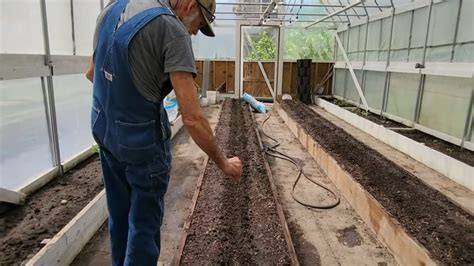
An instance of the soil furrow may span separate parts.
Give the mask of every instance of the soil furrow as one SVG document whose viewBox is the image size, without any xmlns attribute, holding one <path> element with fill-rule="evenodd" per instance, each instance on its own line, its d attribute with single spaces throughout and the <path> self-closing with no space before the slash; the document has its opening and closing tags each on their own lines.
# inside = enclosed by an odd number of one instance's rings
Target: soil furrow
<svg viewBox="0 0 474 266">
<path fill-rule="evenodd" d="M 429 187 L 417 178 L 380 154 L 354 138 L 344 131 L 323 118 L 308 107 L 299 102 L 291 101 L 282 101 L 281 106 L 298 124 L 338 161 L 374 198 L 378 200 L 387 211 L 402 224 L 406 231 L 417 240 L 429 251 L 433 258 L 444 264 L 453 265 L 465 265 L 474 263 L 474 217 L 455 205 L 439 192 Z"/>
<path fill-rule="evenodd" d="M 238 156 L 244 164 L 242 177 L 240 183 L 236 184 L 222 174 L 215 164 L 210 161 L 206 169 L 201 189 L 193 215 L 189 232 L 181 259 L 181 263 L 187 265 L 199 263 L 204 265 L 215 264 L 267 264 L 275 265 L 290 264 L 290 259 L 286 243 L 271 190 L 255 130 L 253 119 L 247 105 L 239 100 L 228 100 L 224 102 L 216 132 L 217 142 L 227 156 Z"/>
</svg>

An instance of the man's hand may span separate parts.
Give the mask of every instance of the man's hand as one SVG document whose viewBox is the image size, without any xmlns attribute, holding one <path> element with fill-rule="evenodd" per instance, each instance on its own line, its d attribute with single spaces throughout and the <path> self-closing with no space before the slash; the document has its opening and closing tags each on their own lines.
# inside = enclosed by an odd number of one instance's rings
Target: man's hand
<svg viewBox="0 0 474 266">
<path fill-rule="evenodd" d="M 234 158 L 227 159 L 222 166 L 219 166 L 224 173 L 229 176 L 235 181 L 240 181 L 240 178 L 242 174 L 242 164 L 239 158 L 237 157 L 232 157 Z"/>
</svg>

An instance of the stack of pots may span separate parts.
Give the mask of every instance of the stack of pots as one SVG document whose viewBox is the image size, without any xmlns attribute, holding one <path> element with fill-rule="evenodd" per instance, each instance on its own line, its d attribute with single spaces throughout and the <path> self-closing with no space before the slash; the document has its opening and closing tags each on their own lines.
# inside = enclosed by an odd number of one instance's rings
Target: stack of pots
<svg viewBox="0 0 474 266">
<path fill-rule="evenodd" d="M 311 79 L 311 67 L 312 59 L 298 59 L 297 61 L 298 73 L 298 77 L 297 81 L 298 87 L 298 97 L 300 101 L 306 104 L 310 104 L 311 102 L 311 85 L 310 87 Z"/>
</svg>

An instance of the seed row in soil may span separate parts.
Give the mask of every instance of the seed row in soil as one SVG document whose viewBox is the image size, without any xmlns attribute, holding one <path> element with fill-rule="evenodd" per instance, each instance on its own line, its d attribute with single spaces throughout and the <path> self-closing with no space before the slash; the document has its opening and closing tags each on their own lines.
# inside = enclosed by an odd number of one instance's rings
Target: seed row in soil
<svg viewBox="0 0 474 266">
<path fill-rule="evenodd" d="M 264 163 L 264 158 L 260 150 L 252 116 L 248 106 L 241 101 L 236 99 L 224 101 L 220 117 L 215 133 L 219 147 L 223 148 L 224 153 L 229 156 L 237 156 L 243 161 L 243 174 L 239 183 L 235 183 L 227 177 L 210 161 L 206 167 L 199 196 L 193 213 L 190 227 L 181 259 L 181 263 L 189 265 L 198 262 L 203 265 L 218 264 L 256 264 L 261 265 L 290 264 L 290 258 L 282 227 L 278 215 Z"/>
<path fill-rule="evenodd" d="M 309 135 L 334 157 L 337 162 L 347 171 L 397 220 L 401 223 L 405 230 L 428 250 L 433 258 L 444 264 L 455 265 L 474 264 L 474 217 L 450 201 L 443 195 L 425 184 L 413 175 L 356 139 L 316 113 L 307 106 L 299 102 L 286 100 L 281 103 L 282 107 L 294 121 L 298 123 L 305 131 Z"/>
<path fill-rule="evenodd" d="M 30 196 L 28 198 L 24 205 L 15 207 L 0 216 L 0 265 L 19 265 L 24 261 L 30 258 L 42 248 L 41 241 L 47 238 L 51 238 L 57 233 L 99 193 L 103 188 L 101 175 L 100 162 L 98 158 L 94 157 L 81 164 L 63 176 L 55 179 Z"/>
</svg>

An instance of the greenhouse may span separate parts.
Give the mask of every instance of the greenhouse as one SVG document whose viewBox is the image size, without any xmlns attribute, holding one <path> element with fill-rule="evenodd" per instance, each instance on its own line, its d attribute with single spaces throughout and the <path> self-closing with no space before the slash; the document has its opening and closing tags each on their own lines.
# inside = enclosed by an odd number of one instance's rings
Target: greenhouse
<svg viewBox="0 0 474 266">
<path fill-rule="evenodd" d="M 110 0 L 0 0 L 0 265 L 412 265 L 474 265 L 474 29 L 474 0 Z"/>
</svg>

